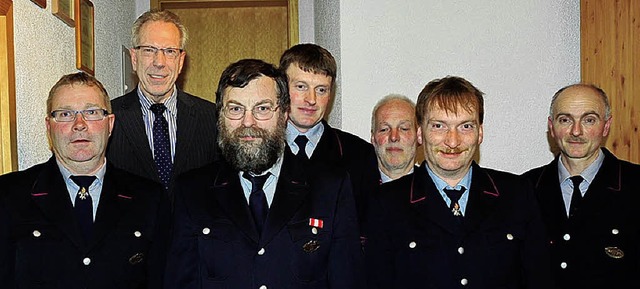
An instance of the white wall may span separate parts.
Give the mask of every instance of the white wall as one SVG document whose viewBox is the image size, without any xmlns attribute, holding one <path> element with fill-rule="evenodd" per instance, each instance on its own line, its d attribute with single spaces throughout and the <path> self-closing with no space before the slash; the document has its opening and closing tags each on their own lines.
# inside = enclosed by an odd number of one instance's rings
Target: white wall
<svg viewBox="0 0 640 289">
<path fill-rule="evenodd" d="M 47 160 L 51 155 L 48 146 L 44 120 L 46 113 L 46 100 L 49 90 L 62 75 L 76 72 L 75 63 L 75 30 L 65 24 L 51 13 L 51 0 L 47 1 L 47 9 L 42 9 L 29 0 L 14 0 L 14 41 L 15 51 L 17 140 L 19 169 L 25 169 L 33 165 Z M 128 46 L 130 41 L 129 30 L 134 19 L 135 3 L 129 0 L 93 0 L 95 11 L 95 49 L 96 77 L 104 84 L 111 98 L 121 95 L 121 45 Z"/>
<path fill-rule="evenodd" d="M 323 1 L 315 0 L 315 21 L 316 43 L 327 47 L 338 58 L 340 87 L 338 116 L 331 114 L 332 123 L 367 140 L 369 139 L 371 109 L 379 98 L 390 93 L 400 93 L 415 99 L 426 83 L 435 78 L 453 75 L 465 77 L 485 93 L 484 142 L 481 147 L 480 165 L 518 173 L 546 163 L 553 158 L 546 136 L 546 119 L 551 95 L 564 85 L 580 81 L 579 0 L 525 0 L 516 2 L 505 0 L 404 0 L 375 0 Z"/>
</svg>

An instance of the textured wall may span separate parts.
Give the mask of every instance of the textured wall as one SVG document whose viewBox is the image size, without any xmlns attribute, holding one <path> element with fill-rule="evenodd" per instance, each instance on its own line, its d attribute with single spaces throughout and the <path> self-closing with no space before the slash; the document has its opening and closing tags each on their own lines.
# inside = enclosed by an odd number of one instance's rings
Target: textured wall
<svg viewBox="0 0 640 289">
<path fill-rule="evenodd" d="M 50 155 L 47 142 L 44 118 L 46 114 L 46 100 L 49 90 L 62 75 L 75 72 L 75 33 L 73 28 L 66 25 L 51 13 L 51 1 L 47 1 L 47 9 L 41 9 L 29 0 L 14 0 L 14 31 L 16 86 L 18 153 L 19 168 L 24 169 L 48 159 Z M 121 95 L 121 45 L 129 46 L 129 28 L 135 17 L 135 2 L 128 0 L 93 0 L 95 8 L 95 46 L 96 77 L 104 84 L 111 98 Z"/>
<path fill-rule="evenodd" d="M 332 115 L 332 119 L 338 119 L 343 129 L 369 140 L 370 113 L 377 100 L 389 93 L 406 94 L 414 99 L 428 81 L 448 75 L 464 76 L 485 93 L 485 110 L 484 141 L 481 147 L 480 161 L 482 165 L 519 173 L 529 168 L 547 163 L 553 157 L 546 139 L 546 118 L 551 96 L 560 87 L 580 80 L 579 0 L 530 0 L 513 2 L 505 0 L 478 1 L 462 0 L 443 1 L 439 0 L 358 0 L 342 1 L 315 1 L 315 20 L 316 42 L 329 48 L 339 60 L 340 99 L 338 116 Z"/>
<path fill-rule="evenodd" d="M 336 127 L 342 127 L 343 122 L 342 107 L 342 79 L 341 56 L 341 36 L 340 1 L 336 0 L 315 0 L 313 8 L 315 16 L 314 26 L 315 34 L 315 43 L 325 48 L 331 52 L 338 64 L 338 70 L 336 80 L 336 91 L 334 101 L 328 120 L 329 124 Z"/>
</svg>

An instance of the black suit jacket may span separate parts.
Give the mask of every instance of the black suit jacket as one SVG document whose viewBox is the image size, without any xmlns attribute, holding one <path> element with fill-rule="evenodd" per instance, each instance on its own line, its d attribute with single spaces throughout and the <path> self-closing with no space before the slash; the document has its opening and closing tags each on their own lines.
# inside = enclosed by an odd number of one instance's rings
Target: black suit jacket
<svg viewBox="0 0 640 289">
<path fill-rule="evenodd" d="M 248 204 L 240 184 L 238 172 L 223 162 L 217 162 L 179 177 L 176 196 L 174 237 L 169 255 L 166 286 L 170 289 L 213 288 L 260 288 L 263 284 L 270 288 L 363 288 L 364 276 L 361 251 L 358 239 L 355 209 L 349 181 L 344 172 L 318 169 L 313 177 L 305 175 L 294 162 L 294 157 L 287 149 L 278 181 L 275 195 L 261 237 L 257 233 Z M 323 220 L 323 226 L 314 234 L 310 225 L 310 218 Z"/>
<path fill-rule="evenodd" d="M 217 155 L 217 125 L 217 113 L 215 104 L 178 90 L 177 99 L 177 119 L 176 144 L 173 171 L 169 191 L 172 191 L 176 176 L 189 170 L 203 166 L 215 160 Z M 142 116 L 141 105 L 138 98 L 137 89 L 134 90 L 125 95 L 112 100 L 112 108 L 115 115 L 115 123 L 107 151 L 107 157 L 115 166 L 132 173 L 155 181 L 160 182 L 154 162 L 152 149 L 149 145 Z"/>
<path fill-rule="evenodd" d="M 636 279 L 640 274 L 640 220 L 637 213 L 637 209 L 640 202 L 640 191 L 637 184 L 640 179 L 640 166 L 618 159 L 603 147 L 605 160 L 583 198 L 579 209 L 571 219 L 567 217 L 558 176 L 558 156 L 550 164 L 532 170 L 524 174 L 534 185 L 536 194 L 547 230 L 547 238 L 551 246 L 552 267 L 558 288 L 640 288 Z M 560 267 L 564 261 L 566 268 Z"/>
<path fill-rule="evenodd" d="M 321 138 L 310 159 L 312 168 L 319 165 L 338 168 L 345 170 L 349 173 L 360 221 L 362 222 L 364 218 L 366 209 L 366 198 L 368 194 L 377 189 L 380 183 L 380 177 L 377 165 L 377 160 L 374 148 L 371 144 L 352 134 L 331 127 L 324 119 L 322 123 L 325 129 Z"/>
<path fill-rule="evenodd" d="M 369 234 L 365 249 L 368 270 L 369 288 L 463 288 L 463 283 L 470 288 L 549 288 L 548 258 L 542 222 L 531 188 L 527 182 L 512 174 L 481 168 L 474 162 L 470 192 L 464 218 L 461 225 L 454 217 L 429 176 L 424 163 L 410 175 L 382 185 L 380 193 L 371 197 L 368 228 Z"/>
<path fill-rule="evenodd" d="M 164 194 L 161 187 L 157 184 L 117 169 L 108 163 L 95 220 L 93 241 L 85 241 L 75 218 L 68 190 L 53 156 L 49 161 L 23 171 L 0 176 L 0 283 L 2 288 L 38 288 L 43 289 L 64 288 L 68 289 L 101 288 L 110 289 L 123 288 L 157 288 L 161 280 L 162 250 L 165 245 L 166 233 L 158 228 L 167 226 L 160 218 L 166 215 L 166 202 L 162 201 Z"/>
</svg>

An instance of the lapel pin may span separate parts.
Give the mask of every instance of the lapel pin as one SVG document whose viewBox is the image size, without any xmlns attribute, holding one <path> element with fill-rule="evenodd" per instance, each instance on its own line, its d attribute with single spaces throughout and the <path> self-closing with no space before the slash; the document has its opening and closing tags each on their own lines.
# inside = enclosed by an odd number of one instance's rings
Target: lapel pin
<svg viewBox="0 0 640 289">
<path fill-rule="evenodd" d="M 129 262 L 131 265 L 135 265 L 143 261 L 144 257 L 144 254 L 142 253 L 137 253 L 135 254 L 129 258 Z"/>
<path fill-rule="evenodd" d="M 317 250 L 320 246 L 319 242 L 316 240 L 313 240 L 309 241 L 303 245 L 303 250 L 308 253 L 311 253 Z"/>
<path fill-rule="evenodd" d="M 606 254 L 610 257 L 616 259 L 620 259 L 624 257 L 624 254 L 623 250 L 622 250 L 617 247 L 606 247 L 605 250 Z"/>
</svg>

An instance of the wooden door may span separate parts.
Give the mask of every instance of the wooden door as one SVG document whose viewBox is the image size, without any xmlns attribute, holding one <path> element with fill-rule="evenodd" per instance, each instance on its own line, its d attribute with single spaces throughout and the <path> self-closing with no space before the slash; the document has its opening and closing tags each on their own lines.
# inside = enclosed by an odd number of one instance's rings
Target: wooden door
<svg viewBox="0 0 640 289">
<path fill-rule="evenodd" d="M 619 157 L 640 164 L 640 5 L 640 1 L 634 0 L 619 0 L 615 1 L 601 0 L 581 0 L 581 77 L 583 82 L 592 83 L 602 88 L 609 96 L 611 105 L 613 120 L 609 137 L 606 143 L 606 147 Z"/>
<path fill-rule="evenodd" d="M 0 0 L 0 174 L 17 170 L 16 120 L 15 91 L 14 53 L 13 44 L 13 8 L 11 0 Z"/>
<path fill-rule="evenodd" d="M 298 42 L 297 0 L 267 1 L 228 1 L 220 0 L 198 1 L 189 0 L 179 1 L 152 0 L 151 6 L 172 11 L 179 16 L 188 30 L 189 38 L 186 49 L 187 55 L 184 68 L 176 84 L 187 92 L 209 100 L 214 101 L 217 84 L 222 71 L 231 63 L 244 58 L 258 58 L 277 65 L 281 53 L 292 45 Z"/>
</svg>

